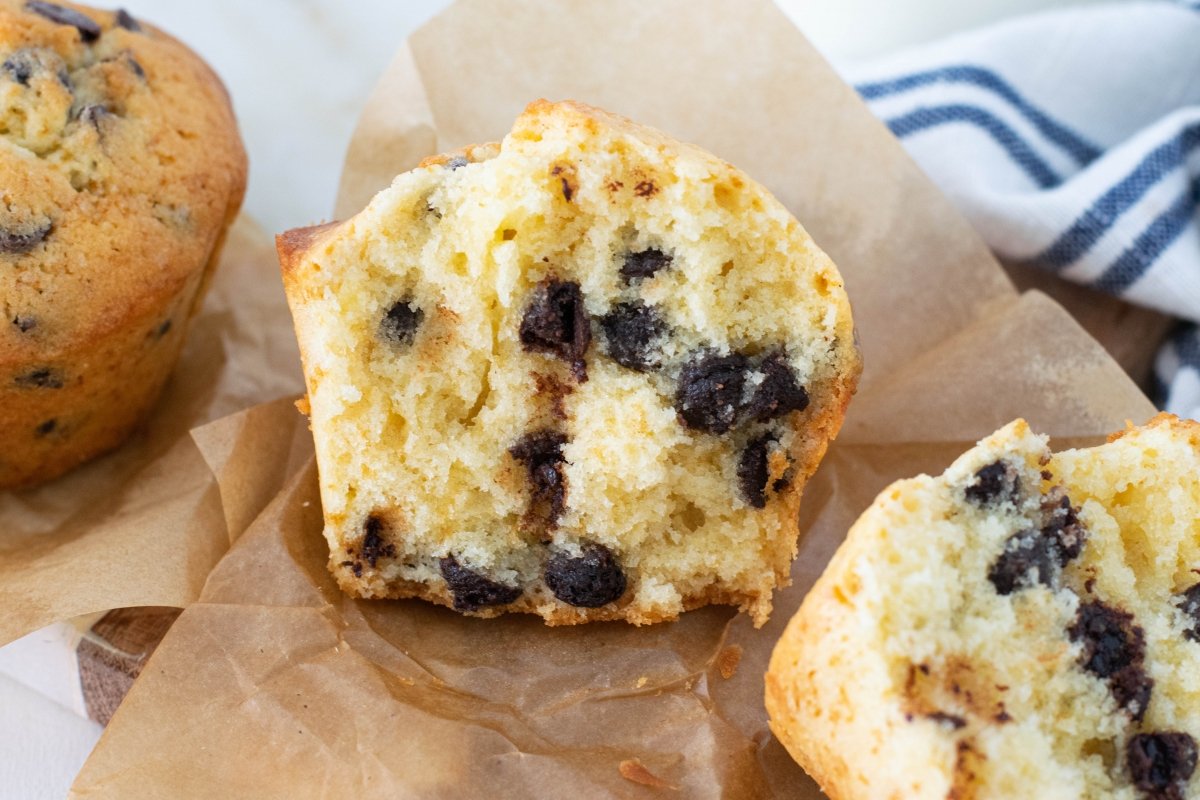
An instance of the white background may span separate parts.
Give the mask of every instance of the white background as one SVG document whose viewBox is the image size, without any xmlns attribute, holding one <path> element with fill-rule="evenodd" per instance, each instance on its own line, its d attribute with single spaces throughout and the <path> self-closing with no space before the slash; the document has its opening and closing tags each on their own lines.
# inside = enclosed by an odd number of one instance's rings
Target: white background
<svg viewBox="0 0 1200 800">
<path fill-rule="evenodd" d="M 250 181 L 245 210 L 271 232 L 327 219 L 331 212 L 341 161 L 358 113 L 374 81 L 407 33 L 449 4 L 449 0 L 221 0 L 124 0 L 126 9 L 183 39 L 214 66 L 231 91 L 250 156 Z M 864 58 L 1002 18 L 1047 7 L 1079 4 L 1088 0 L 779 0 L 780 5 L 834 64 Z M 99 728 L 0 673 L 0 798 L 61 798 L 101 732 Z M 30 647 L 62 635 L 53 630 L 29 636 L 24 649 L 0 653 L 0 664 L 31 660 Z"/>
</svg>

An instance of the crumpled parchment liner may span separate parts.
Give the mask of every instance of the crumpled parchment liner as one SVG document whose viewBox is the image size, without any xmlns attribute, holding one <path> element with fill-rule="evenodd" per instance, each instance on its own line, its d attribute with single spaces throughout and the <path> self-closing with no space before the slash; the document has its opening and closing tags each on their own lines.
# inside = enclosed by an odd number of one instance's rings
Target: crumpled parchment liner
<svg viewBox="0 0 1200 800">
<path fill-rule="evenodd" d="M 44 486 L 21 492 L 0 493 L 0 645 L 56 621 L 94 612 L 141 605 L 184 606 L 197 598 L 210 570 L 225 553 L 229 545 L 215 480 L 189 435 L 190 429 L 250 405 L 299 391 L 304 386 L 269 235 L 243 216 L 232 227 L 220 264 L 201 312 L 192 320 L 183 354 L 163 395 L 144 428 L 120 449 Z"/>
<path fill-rule="evenodd" d="M 463 0 L 412 36 L 376 89 L 350 148 L 340 208 L 351 212 L 393 175 L 432 150 L 501 137 L 526 101 L 539 96 L 572 97 L 622 112 L 702 144 L 762 180 L 792 209 L 843 270 L 861 335 L 867 370 L 840 437 L 806 491 L 800 520 L 804 534 L 791 588 L 778 594 L 772 621 L 760 631 L 726 608 L 689 612 L 679 622 L 637 629 L 620 623 L 549 629 L 531 618 L 470 619 L 418 601 L 359 602 L 341 596 L 326 571 L 319 498 L 305 421 L 282 403 L 250 410 L 195 431 L 196 443 L 214 469 L 229 525 L 254 520 L 210 576 L 199 601 L 186 610 L 145 669 L 76 782 L 75 796 L 197 796 L 218 790 L 230 797 L 820 797 L 818 790 L 767 731 L 762 675 L 774 641 L 857 515 L 891 479 L 940 470 L 974 441 L 1019 414 L 1055 437 L 1057 446 L 1086 442 L 1154 411 L 1116 364 L 1056 304 L 1037 292 L 1019 296 L 975 235 L 776 8 L 765 0 L 611 0 Z M 621 764 L 635 759 L 666 786 L 652 788 L 622 777 Z M 742 659 L 730 678 L 720 670 L 739 647 Z"/>
</svg>

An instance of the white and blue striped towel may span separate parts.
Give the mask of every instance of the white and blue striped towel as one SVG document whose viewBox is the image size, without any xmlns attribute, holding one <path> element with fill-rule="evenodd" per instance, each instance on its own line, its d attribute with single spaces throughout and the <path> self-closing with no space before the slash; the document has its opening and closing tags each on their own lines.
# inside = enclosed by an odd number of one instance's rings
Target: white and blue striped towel
<svg viewBox="0 0 1200 800">
<path fill-rule="evenodd" d="M 951 197 L 1002 259 L 1034 264 L 1067 278 L 1179 317 L 1182 324 L 1161 349 L 1155 369 L 1162 407 L 1181 415 L 1200 419 L 1200 0 L 1163 0 L 1067 9 L 1025 17 L 868 63 L 843 68 L 843 72 L 931 177 Z"/>
</svg>

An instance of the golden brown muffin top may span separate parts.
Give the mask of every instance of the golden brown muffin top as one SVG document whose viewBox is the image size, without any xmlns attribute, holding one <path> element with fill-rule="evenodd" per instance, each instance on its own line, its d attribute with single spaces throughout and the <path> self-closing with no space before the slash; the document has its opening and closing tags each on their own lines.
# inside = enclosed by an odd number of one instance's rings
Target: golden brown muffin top
<svg viewBox="0 0 1200 800">
<path fill-rule="evenodd" d="M 145 308 L 165 303 L 208 259 L 227 221 L 237 212 L 245 188 L 246 160 L 227 92 L 211 69 L 181 42 L 124 12 L 99 11 L 75 4 L 0 0 L 0 281 L 0 365 L 49 356 L 108 331 Z"/>
</svg>

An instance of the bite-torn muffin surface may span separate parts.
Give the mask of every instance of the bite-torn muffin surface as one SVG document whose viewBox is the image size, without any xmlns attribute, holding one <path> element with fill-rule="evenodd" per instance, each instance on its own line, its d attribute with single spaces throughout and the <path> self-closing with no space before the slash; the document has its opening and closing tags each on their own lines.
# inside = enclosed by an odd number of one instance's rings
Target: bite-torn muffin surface
<svg viewBox="0 0 1200 800">
<path fill-rule="evenodd" d="M 792 216 L 760 185 L 719 159 L 649 128 L 579 103 L 532 103 L 503 142 L 435 157 L 397 179 L 362 212 L 344 223 L 290 232 L 278 238 L 284 279 L 304 360 L 333 573 L 344 590 L 360 597 L 421 597 L 479 616 L 528 611 L 556 624 L 617 619 L 649 624 L 711 602 L 735 605 L 766 621 L 773 590 L 785 583 L 796 549 L 800 492 L 838 429 L 860 371 L 849 307 L 837 269 Z"/>
<path fill-rule="evenodd" d="M 1200 424 L 1161 414 L 1145 426 L 1114 434 L 1104 446 L 1051 453 L 1046 440 L 1018 419 L 960 457 L 943 475 L 899 481 L 884 491 L 856 523 L 776 646 L 767 677 L 766 701 L 775 734 L 832 798 L 1114 798 L 1132 800 L 1180 800 L 1200 795 L 1196 766 L 1200 719 Z"/>
</svg>

